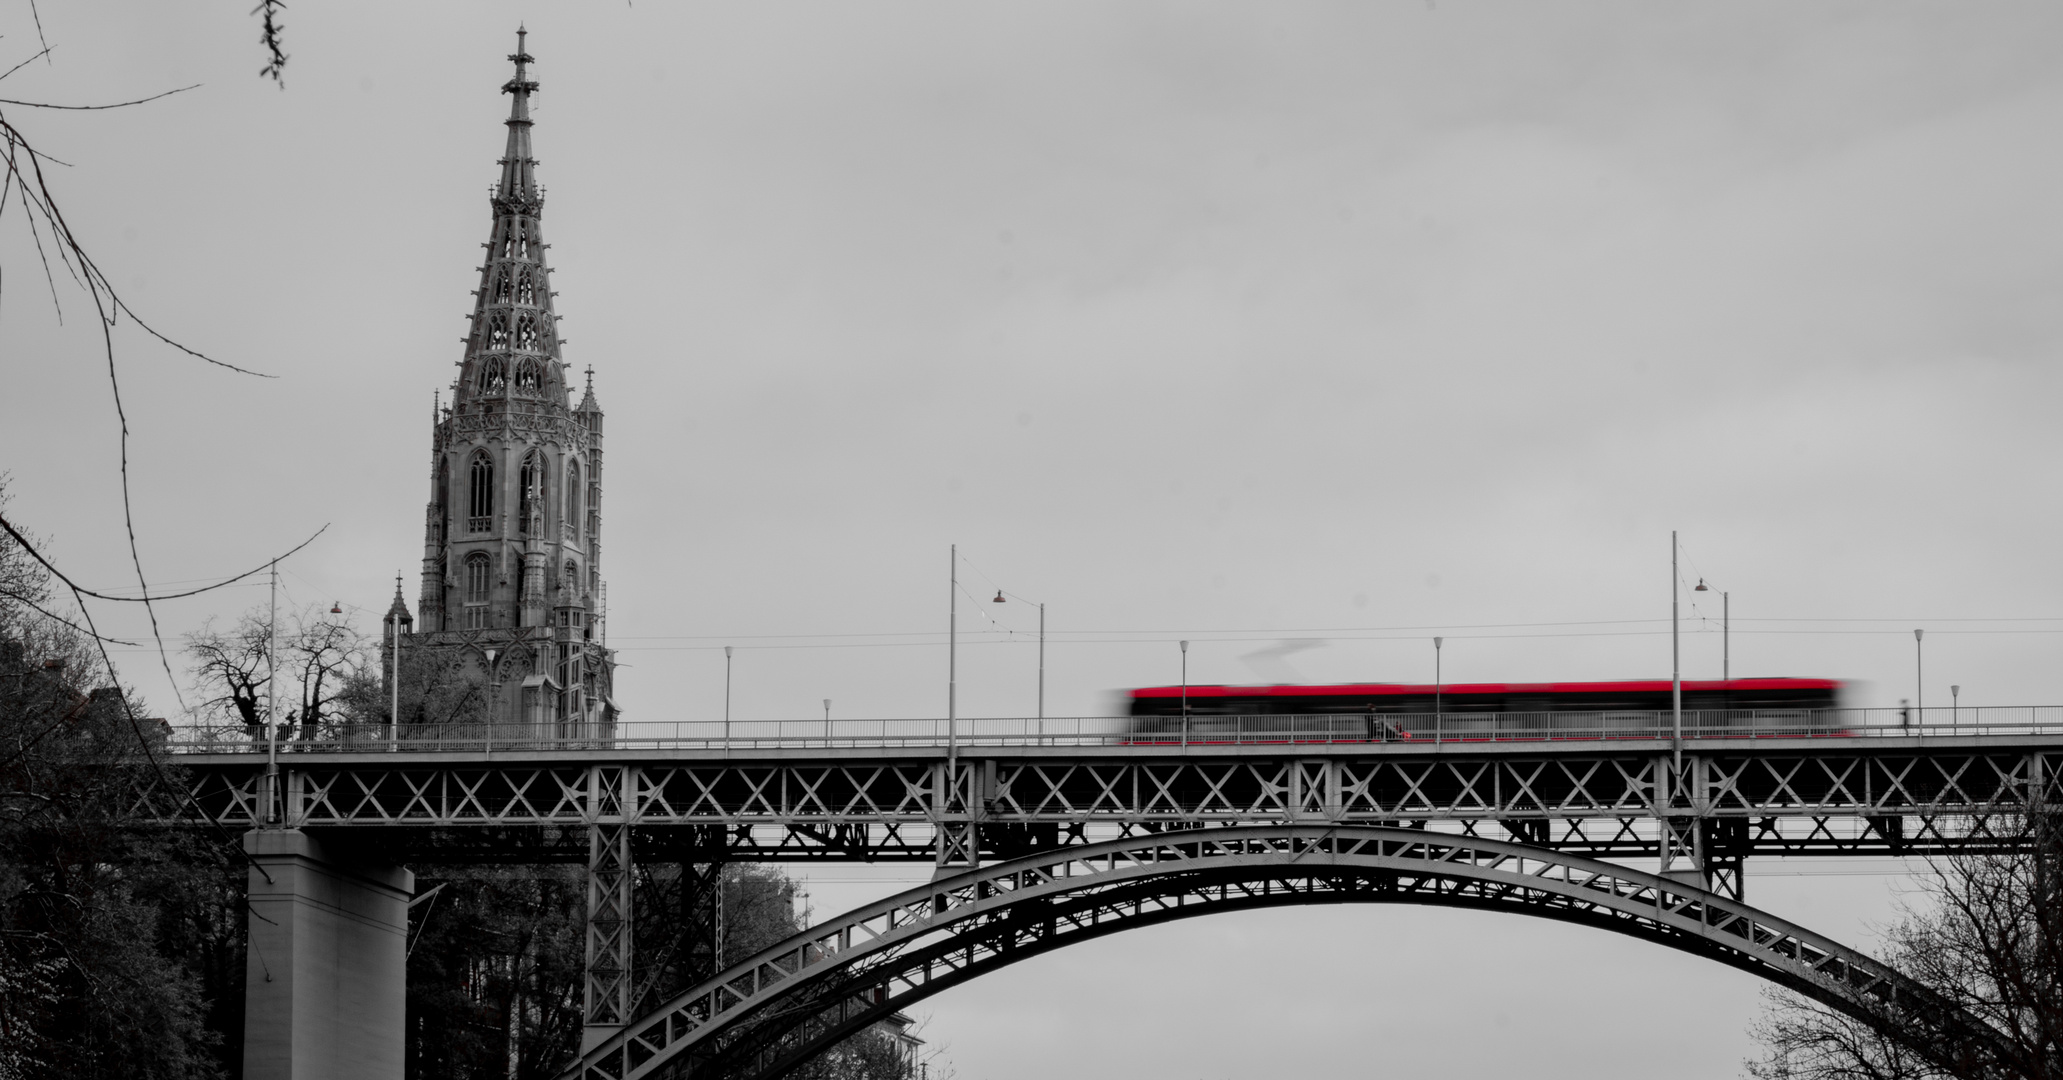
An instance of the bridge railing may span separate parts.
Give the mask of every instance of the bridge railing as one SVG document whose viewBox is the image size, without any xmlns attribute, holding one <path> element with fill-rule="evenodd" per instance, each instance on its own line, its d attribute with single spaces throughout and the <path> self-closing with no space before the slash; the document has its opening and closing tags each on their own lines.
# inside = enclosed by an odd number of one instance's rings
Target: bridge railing
<svg viewBox="0 0 2063 1080">
<path fill-rule="evenodd" d="M 543 728 L 533 724 L 404 725 L 398 733 L 382 725 L 285 733 L 278 744 L 281 753 L 394 752 L 508 752 L 622 750 L 735 750 L 941 747 L 955 740 L 961 747 L 1054 747 L 1368 744 L 1436 745 L 1523 742 L 1581 742 L 1671 739 L 1710 744 L 1779 738 L 1934 737 L 2063 734 L 2063 706 L 1984 707 L 1950 709 L 1685 710 L 1680 730 L 1668 711 L 1268 715 L 1208 715 L 1132 717 L 962 718 L 950 731 L 944 718 L 618 722 L 611 729 Z M 264 734 L 241 727 L 174 726 L 170 746 L 176 753 L 263 753 L 269 748 Z"/>
</svg>

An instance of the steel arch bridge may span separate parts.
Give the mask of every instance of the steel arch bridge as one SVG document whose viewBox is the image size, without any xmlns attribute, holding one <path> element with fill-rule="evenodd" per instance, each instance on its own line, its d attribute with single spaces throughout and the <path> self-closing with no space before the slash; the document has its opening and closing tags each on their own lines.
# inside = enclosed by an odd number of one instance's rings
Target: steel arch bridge
<svg viewBox="0 0 2063 1080">
<path fill-rule="evenodd" d="M 1612 930 L 1728 964 L 1872 1022 L 1939 1063 L 1999 1076 L 2013 1073 L 2013 1052 L 1995 1030 L 1877 961 L 1811 931 L 1692 884 L 1528 845 L 1414 829 L 1313 824 L 1198 829 L 1073 848 L 959 873 L 831 920 L 770 948 L 637 1019 L 562 1074 L 562 1080 L 625 1080 L 716 1075 L 764 1080 L 780 1076 L 848 1034 L 931 995 L 1030 956 L 1123 930 L 1218 912 L 1315 903 L 1411 903 L 1519 913 Z"/>
</svg>

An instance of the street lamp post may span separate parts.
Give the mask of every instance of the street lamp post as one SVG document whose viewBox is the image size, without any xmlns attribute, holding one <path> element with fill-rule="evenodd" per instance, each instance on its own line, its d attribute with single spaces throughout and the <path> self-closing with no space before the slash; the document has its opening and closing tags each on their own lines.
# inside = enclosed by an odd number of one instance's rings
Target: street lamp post
<svg viewBox="0 0 2063 1080">
<path fill-rule="evenodd" d="M 1188 741 L 1189 729 L 1189 708 L 1187 704 L 1187 689 L 1186 658 L 1189 645 L 1189 640 L 1182 640 L 1178 642 L 1181 655 L 1181 740 L 1185 748 Z"/>
<path fill-rule="evenodd" d="M 1960 684 L 1952 684 L 1950 688 L 1952 697 L 1952 729 L 1959 727 L 1959 700 Z"/>
<path fill-rule="evenodd" d="M 1038 610 L 1038 653 L 1037 676 L 1037 708 L 1036 717 L 1039 721 L 1038 732 L 1042 737 L 1044 733 L 1044 685 L 1046 636 L 1045 631 L 1045 604 L 1041 602 L 1036 605 Z M 1007 603 L 1006 594 L 1000 587 L 992 603 Z M 1025 598 L 1015 597 L 1021 601 Z"/>
<path fill-rule="evenodd" d="M 1677 771 L 1681 771 L 1682 708 L 1680 666 L 1680 611 L 1679 582 L 1677 570 L 1678 556 L 1677 531 L 1671 530 L 1672 663 L 1672 742 L 1674 761 Z"/>
<path fill-rule="evenodd" d="M 1915 629 L 1914 634 L 1916 649 L 1916 676 L 1915 719 L 1924 729 L 1924 688 L 1922 642 L 1924 629 Z"/>
<path fill-rule="evenodd" d="M 1441 737 L 1442 693 L 1443 682 L 1441 668 L 1441 660 L 1443 641 L 1443 637 L 1437 636 L 1432 639 L 1435 648 L 1436 670 L 1435 693 L 1435 744 L 1439 742 Z"/>
<path fill-rule="evenodd" d="M 724 718 L 723 738 L 727 748 L 731 737 L 732 666 L 733 646 L 724 646 L 724 655 L 726 663 L 725 677 Z"/>
<path fill-rule="evenodd" d="M 822 699 L 825 724 L 825 734 L 828 744 L 832 736 L 832 726 L 830 714 L 831 703 L 831 699 Z"/>
</svg>

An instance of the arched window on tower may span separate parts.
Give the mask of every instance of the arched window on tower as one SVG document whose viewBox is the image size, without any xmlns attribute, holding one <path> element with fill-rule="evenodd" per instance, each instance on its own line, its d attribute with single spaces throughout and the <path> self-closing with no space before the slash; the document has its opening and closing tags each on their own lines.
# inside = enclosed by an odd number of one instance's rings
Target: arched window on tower
<svg viewBox="0 0 2063 1080">
<path fill-rule="evenodd" d="M 516 386 L 519 391 L 533 394 L 539 391 L 543 384 L 543 361 L 526 357 L 517 361 L 516 370 Z"/>
<path fill-rule="evenodd" d="M 465 559 L 464 589 L 465 625 L 468 629 L 483 629 L 489 626 L 488 614 L 489 610 L 488 604 L 491 593 L 491 569 L 489 557 L 485 553 L 475 552 Z"/>
<path fill-rule="evenodd" d="M 524 535 L 531 533 L 533 516 L 541 519 L 545 506 L 545 463 L 541 453 L 533 451 L 524 460 L 520 475 L 519 528 Z"/>
<path fill-rule="evenodd" d="M 470 475 L 468 519 L 468 532 L 487 532 L 491 528 L 494 509 L 495 485 L 495 470 L 491 457 L 484 451 L 477 451 L 472 459 L 469 471 Z"/>
<path fill-rule="evenodd" d="M 577 461 L 568 460 L 565 484 L 565 508 L 562 523 L 562 533 L 566 540 L 577 540 L 578 524 L 581 520 L 580 505 L 580 469 Z"/>
<path fill-rule="evenodd" d="M 492 294 L 494 303 L 508 303 L 510 298 L 510 275 L 504 271 L 496 275 L 496 284 Z"/>
<path fill-rule="evenodd" d="M 479 379 L 479 390 L 484 393 L 499 393 L 505 388 L 507 380 L 505 360 L 499 356 L 490 356 L 482 362 Z"/>
<path fill-rule="evenodd" d="M 536 290 L 533 276 L 527 271 L 519 275 L 516 293 L 516 301 L 522 305 L 536 305 Z"/>
</svg>

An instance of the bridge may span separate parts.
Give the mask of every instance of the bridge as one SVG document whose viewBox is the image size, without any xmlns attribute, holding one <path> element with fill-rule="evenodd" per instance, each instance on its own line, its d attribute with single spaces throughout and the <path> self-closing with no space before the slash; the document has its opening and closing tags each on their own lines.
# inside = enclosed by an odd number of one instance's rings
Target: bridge
<svg viewBox="0 0 2063 1080">
<path fill-rule="evenodd" d="M 2014 709 L 1826 710 L 1803 720 L 1721 714 L 1562 714 L 1405 718 L 1198 717 L 1173 731 L 1137 732 L 1122 718 L 935 720 L 623 725 L 607 732 L 520 727 L 366 732 L 262 746 L 240 732 L 178 731 L 173 742 L 189 788 L 153 799 L 176 821 L 251 831 L 253 912 L 294 911 L 302 921 L 252 919 L 253 952 L 299 957 L 323 940 L 363 979 L 372 1029 L 391 1011 L 398 1062 L 400 986 L 386 1003 L 374 983 L 402 978 L 400 966 L 366 959 L 393 951 L 407 927 L 405 863 L 579 863 L 589 874 L 583 1076 L 621 1080 L 655 1073 L 773 1076 L 871 1019 L 1026 954 L 1160 919 L 1266 904 L 1403 900 L 1510 910 L 1613 928 L 1744 967 L 1853 1011 L 1891 1009 L 1908 1028 L 1983 1042 L 1984 1032 L 1927 1004 L 1867 959 L 1745 905 L 1743 863 L 1751 857 L 1921 854 L 2018 843 L 2021 812 L 2054 799 L 2063 758 L 2063 707 Z M 817 928 L 778 957 L 753 958 L 640 1017 L 631 886 L 637 862 L 900 861 L 930 865 L 935 884 Z M 329 1045 L 367 1032 L 303 1033 L 323 1023 L 282 1006 L 273 1042 Z M 329 909 L 358 911 L 347 928 L 317 925 Z"/>
</svg>

